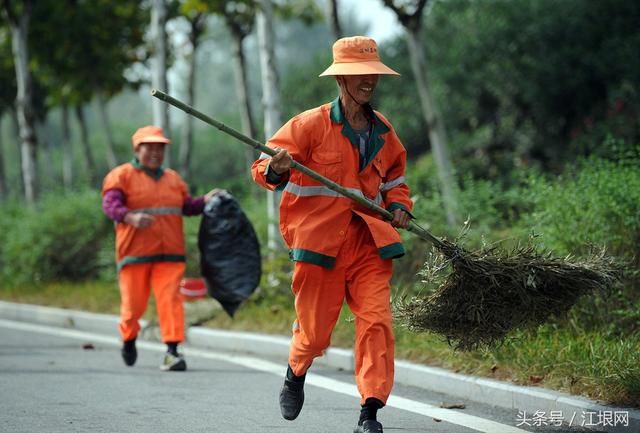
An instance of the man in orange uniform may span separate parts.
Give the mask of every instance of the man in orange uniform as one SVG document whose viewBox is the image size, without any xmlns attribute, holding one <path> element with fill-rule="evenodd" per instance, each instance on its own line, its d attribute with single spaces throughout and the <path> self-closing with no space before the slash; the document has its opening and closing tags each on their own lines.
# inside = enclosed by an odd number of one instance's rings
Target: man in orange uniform
<svg viewBox="0 0 640 433">
<path fill-rule="evenodd" d="M 333 46 L 334 63 L 320 76 L 334 76 L 341 92 L 334 101 L 304 112 L 289 120 L 267 143 L 279 153 L 270 158 L 264 153 L 252 166 L 252 177 L 265 188 L 283 190 L 280 208 L 280 228 L 295 263 L 292 290 L 295 296 L 296 317 L 286 376 L 280 395 L 281 412 L 285 419 L 292 420 L 301 412 L 304 399 L 303 385 L 306 373 L 314 358 L 320 356 L 330 343 L 330 338 L 345 298 L 356 319 L 355 364 L 356 381 L 361 397 L 361 413 L 355 433 L 382 433 L 382 426 L 376 419 L 376 411 L 385 405 L 392 388 L 394 377 L 394 340 L 391 321 L 390 295 L 391 259 L 404 255 L 400 236 L 394 227 L 407 227 L 412 205 L 404 176 L 406 152 L 390 123 L 369 105 L 380 75 L 399 75 L 380 61 L 375 41 L 364 36 L 339 39 Z M 393 212 L 393 220 L 389 221 L 333 191 L 298 171 L 290 170 L 293 159 L 357 194 L 361 195 Z"/>
<path fill-rule="evenodd" d="M 135 343 L 140 328 L 139 321 L 146 309 L 151 288 L 155 295 L 162 341 L 167 344 L 167 351 L 161 369 L 168 371 L 186 371 L 186 362 L 177 349 L 178 344 L 184 340 L 184 312 L 179 290 L 179 284 L 185 272 L 185 254 L 182 215 L 201 215 L 205 203 L 220 190 L 213 189 L 203 197 L 193 198 L 189 196 L 187 186 L 178 173 L 170 169 L 162 168 L 165 148 L 170 142 L 160 127 L 148 126 L 138 129 L 132 137 L 132 141 L 135 157 L 132 161 L 116 167 L 105 177 L 103 185 L 103 210 L 108 217 L 115 221 L 116 241 L 116 258 L 121 296 L 120 333 L 124 343 L 121 352 L 125 365 L 132 366 L 136 362 L 137 354 Z"/>
</svg>

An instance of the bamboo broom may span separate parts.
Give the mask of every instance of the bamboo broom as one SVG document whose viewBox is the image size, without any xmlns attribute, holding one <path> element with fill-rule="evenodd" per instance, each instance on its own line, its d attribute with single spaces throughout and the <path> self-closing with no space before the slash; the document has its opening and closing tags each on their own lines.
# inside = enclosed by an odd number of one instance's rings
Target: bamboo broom
<svg viewBox="0 0 640 433">
<path fill-rule="evenodd" d="M 394 315 L 404 326 L 416 331 L 431 331 L 443 336 L 457 349 L 468 350 L 500 343 L 511 330 L 539 325 L 551 316 L 566 313 L 581 296 L 596 291 L 608 291 L 617 280 L 618 266 L 602 252 L 582 261 L 576 261 L 573 257 L 557 258 L 547 253 L 539 253 L 532 245 L 518 246 L 509 252 L 493 248 L 476 251 L 469 251 L 454 243 L 437 237 L 411 220 L 407 230 L 432 244 L 444 260 L 437 269 L 449 271 L 436 291 L 426 296 L 419 296 L 396 303 Z M 153 88 L 151 95 L 187 113 L 272 157 L 276 151 L 204 114 L 159 90 Z M 293 160 L 291 167 L 390 220 L 394 219 L 392 213 L 363 197 L 354 194 L 338 184 Z"/>
</svg>

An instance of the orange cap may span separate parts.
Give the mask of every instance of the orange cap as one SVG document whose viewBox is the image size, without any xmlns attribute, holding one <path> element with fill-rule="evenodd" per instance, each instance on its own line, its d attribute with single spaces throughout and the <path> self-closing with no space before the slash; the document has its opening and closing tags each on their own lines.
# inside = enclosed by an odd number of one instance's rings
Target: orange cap
<svg viewBox="0 0 640 433">
<path fill-rule="evenodd" d="M 140 128 L 133 134 L 132 138 L 132 142 L 134 150 L 137 150 L 138 146 L 142 143 L 161 143 L 168 144 L 172 142 L 168 138 L 164 136 L 163 129 L 159 127 L 155 126 L 146 126 Z"/>
<path fill-rule="evenodd" d="M 371 74 L 384 75 L 400 75 L 400 74 L 383 64 L 380 59 L 376 42 L 371 38 L 360 36 L 356 36 L 338 39 L 333 46 L 333 64 L 318 76 L 345 75 L 367 75 Z"/>
</svg>

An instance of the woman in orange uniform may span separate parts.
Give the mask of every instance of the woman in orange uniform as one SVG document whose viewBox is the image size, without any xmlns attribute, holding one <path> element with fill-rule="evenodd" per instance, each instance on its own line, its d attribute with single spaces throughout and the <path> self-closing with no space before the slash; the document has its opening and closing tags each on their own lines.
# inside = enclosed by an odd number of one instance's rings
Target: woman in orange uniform
<svg viewBox="0 0 640 433">
<path fill-rule="evenodd" d="M 183 356 L 177 351 L 178 344 L 184 340 L 184 312 L 178 286 L 185 272 L 185 254 L 182 215 L 197 215 L 202 213 L 205 203 L 220 190 L 214 189 L 201 198 L 190 198 L 187 186 L 178 173 L 162 166 L 166 147 L 170 142 L 160 127 L 146 126 L 137 130 L 132 137 L 135 159 L 113 169 L 105 178 L 103 184 L 103 210 L 108 217 L 115 221 L 116 241 L 116 258 L 121 296 L 121 308 L 119 329 L 123 342 L 121 353 L 126 365 L 133 366 L 137 359 L 136 338 L 140 329 L 139 321 L 146 309 L 151 289 L 154 291 L 162 340 L 168 345 L 161 369 L 167 371 L 186 371 L 186 363 Z"/>
<path fill-rule="evenodd" d="M 333 64 L 320 76 L 334 76 L 341 92 L 334 101 L 304 112 L 289 120 L 266 144 L 279 152 L 271 158 L 264 153 L 252 166 L 252 177 L 265 188 L 283 190 L 280 208 L 280 230 L 295 263 L 292 290 L 295 296 L 296 317 L 286 376 L 280 395 L 280 407 L 284 419 L 293 420 L 300 414 L 304 399 L 303 385 L 306 373 L 315 357 L 321 356 L 330 343 L 331 335 L 345 299 L 356 319 L 355 364 L 356 381 L 361 397 L 360 417 L 354 433 L 382 433 L 382 426 L 376 419 L 377 410 L 385 405 L 392 388 L 394 377 L 394 339 L 391 322 L 390 281 L 392 274 L 392 259 L 405 254 L 396 227 L 406 227 L 410 220 L 411 201 L 405 179 L 406 152 L 389 121 L 368 104 L 382 75 L 399 75 L 380 61 L 375 40 L 358 36 L 337 40 L 333 47 Z M 292 160 L 299 162 L 355 193 L 364 196 L 393 213 L 393 221 L 386 221 L 373 212 L 333 191 L 298 171 L 290 170 Z"/>
</svg>

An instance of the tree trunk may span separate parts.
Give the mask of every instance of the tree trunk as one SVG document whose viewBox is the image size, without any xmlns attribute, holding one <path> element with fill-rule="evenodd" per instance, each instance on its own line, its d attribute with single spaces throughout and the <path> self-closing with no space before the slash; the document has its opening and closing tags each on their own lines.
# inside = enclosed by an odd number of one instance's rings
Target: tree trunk
<svg viewBox="0 0 640 433">
<path fill-rule="evenodd" d="M 384 4 L 394 12 L 406 31 L 410 62 L 416 83 L 422 111 L 438 172 L 439 182 L 448 224 L 452 226 L 456 224 L 457 216 L 457 203 L 455 193 L 457 189 L 452 173 L 445 129 L 443 121 L 432 98 L 432 94 L 430 90 L 423 45 L 420 36 L 422 24 L 423 12 L 429 0 L 419 0 L 412 2 L 401 2 L 397 5 L 394 0 L 383 0 Z M 407 11 L 411 9 L 411 14 Z"/>
<path fill-rule="evenodd" d="M 4 159 L 4 144 L 2 138 L 3 138 L 2 129 L 2 123 L 3 117 L 0 113 L 0 202 L 4 201 L 8 195 L 7 179 L 6 175 Z"/>
<path fill-rule="evenodd" d="M 427 126 L 429 138 L 438 172 L 448 225 L 456 225 L 457 217 L 457 204 L 455 194 L 456 186 L 453 178 L 451 165 L 448 150 L 446 133 L 443 121 L 434 104 L 429 87 L 426 64 L 424 57 L 424 48 L 420 39 L 419 28 L 415 29 L 406 27 L 409 52 L 411 65 L 418 90 L 423 116 Z"/>
<path fill-rule="evenodd" d="M 85 119 L 83 109 L 81 105 L 77 105 L 75 108 L 76 116 L 80 127 L 81 137 L 81 143 L 83 151 L 84 164 L 87 169 L 89 181 L 92 187 L 96 187 L 98 185 L 98 181 L 96 169 L 89 141 L 88 130 Z"/>
<path fill-rule="evenodd" d="M 22 165 L 21 147 L 20 132 L 20 128 L 17 113 L 17 108 L 15 105 L 10 108 L 11 127 L 11 132 L 13 136 L 13 141 L 16 147 L 15 149 L 18 159 L 18 165 L 21 169 Z M 21 195 L 24 194 L 24 179 L 20 168 L 20 173 L 17 189 L 18 190 L 17 195 Z"/>
<path fill-rule="evenodd" d="M 180 172 L 185 179 L 188 179 L 190 174 L 190 163 L 193 145 L 193 116 L 189 114 L 186 114 L 183 126 L 183 134 L 179 150 L 179 160 Z M 196 66 L 196 59 L 195 52 L 193 52 L 190 57 L 189 62 L 188 82 L 187 86 L 186 103 L 190 106 L 194 105 L 195 84 Z"/>
<path fill-rule="evenodd" d="M 69 112 L 67 104 L 63 104 L 62 109 L 62 157 L 63 185 L 66 192 L 70 192 L 73 184 L 73 155 L 71 143 L 69 120 Z"/>
<path fill-rule="evenodd" d="M 248 87 L 246 61 L 243 48 L 243 43 L 245 35 L 240 32 L 242 31 L 231 29 L 232 43 L 232 53 L 233 67 L 235 79 L 236 91 L 238 99 L 240 112 L 242 132 L 249 137 L 256 138 L 256 130 L 252 114 L 250 101 L 248 95 Z M 248 171 L 256 157 L 254 150 L 249 147 L 246 150 L 245 155 Z"/>
<path fill-rule="evenodd" d="M 107 106 L 107 102 L 101 89 L 97 88 L 96 91 L 98 110 L 99 115 L 106 137 L 106 160 L 108 168 L 114 168 L 118 163 L 115 151 L 115 143 L 108 115 Z"/>
<path fill-rule="evenodd" d="M 166 35 L 167 7 L 165 0 L 152 0 L 151 23 L 151 31 L 154 48 L 154 56 L 152 65 L 152 86 L 165 92 L 169 91 L 166 77 L 167 61 L 167 39 Z M 163 128 L 166 137 L 170 137 L 168 104 L 164 103 L 156 98 L 152 98 L 153 114 L 153 119 L 154 125 Z M 171 146 L 169 146 L 164 161 L 166 166 L 170 166 L 171 162 L 170 154 Z"/>
<path fill-rule="evenodd" d="M 195 18 L 190 22 L 191 26 L 189 37 L 192 46 L 192 50 L 188 62 L 188 69 L 186 103 L 190 106 L 194 106 L 195 94 L 195 86 L 197 63 L 197 50 L 199 43 L 199 39 L 201 31 L 199 27 L 200 25 L 200 18 Z M 193 146 L 193 116 L 186 113 L 183 128 L 183 135 L 179 151 L 179 165 L 181 173 L 184 178 L 188 179 L 190 174 L 190 163 Z"/>
<path fill-rule="evenodd" d="M 5 1 L 5 9 L 8 13 L 11 30 L 12 46 L 17 86 L 16 109 L 20 133 L 20 147 L 22 175 L 24 188 L 25 200 L 28 205 L 33 205 L 36 199 L 37 171 L 36 167 L 37 155 L 37 142 L 34 124 L 34 111 L 32 97 L 33 93 L 32 84 L 32 77 L 29 69 L 28 34 L 32 5 L 31 1 L 25 0 L 21 16 L 13 15 L 9 5 Z"/>
<path fill-rule="evenodd" d="M 329 22 L 332 34 L 335 40 L 342 38 L 342 31 L 339 19 L 338 8 L 339 10 L 338 0 L 328 0 L 329 16 Z"/>
<path fill-rule="evenodd" d="M 273 14 L 271 0 L 259 0 L 256 19 L 261 70 L 261 78 L 263 95 L 264 127 L 265 138 L 269 139 L 281 125 L 280 102 L 278 87 L 278 79 L 275 61 L 274 46 L 275 40 L 273 28 Z M 267 191 L 268 244 L 267 249 L 272 252 L 283 248 L 283 242 L 278 230 L 278 213 L 281 193 L 277 192 Z"/>
</svg>

